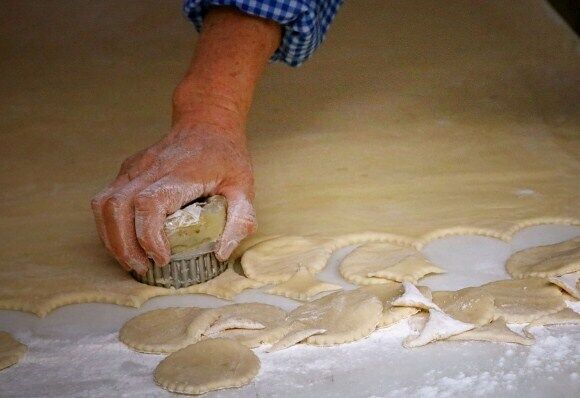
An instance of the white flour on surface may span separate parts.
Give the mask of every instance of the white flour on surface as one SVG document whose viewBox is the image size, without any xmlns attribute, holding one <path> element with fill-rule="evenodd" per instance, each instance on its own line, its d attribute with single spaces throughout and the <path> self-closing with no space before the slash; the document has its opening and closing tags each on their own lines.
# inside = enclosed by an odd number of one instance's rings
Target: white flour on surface
<svg viewBox="0 0 580 398">
<path fill-rule="evenodd" d="M 267 346 L 255 350 L 263 365 L 254 383 L 239 389 L 218 391 L 202 396 L 207 398 L 226 397 L 288 398 L 297 396 L 323 398 L 339 397 L 385 398 L 493 396 L 536 397 L 580 396 L 580 326 L 555 326 L 533 328 L 537 343 L 529 347 L 510 344 L 479 342 L 439 342 L 410 350 L 402 347 L 402 341 L 410 332 L 407 322 L 403 321 L 389 328 L 383 329 L 360 341 L 333 347 L 317 347 L 300 345 L 274 353 L 266 353 Z M 117 341 L 117 332 L 126 320 L 140 313 L 156 308 L 187 305 L 210 307 L 224 305 L 227 301 L 203 295 L 190 295 L 156 298 L 137 309 L 104 304 L 80 304 L 60 308 L 42 320 L 32 315 L 14 311 L 0 311 L 0 330 L 6 330 L 29 346 L 29 352 L 20 364 L 0 372 L 0 397 L 20 398 L 69 397 L 176 397 L 155 385 L 151 373 L 164 356 L 135 353 Z M 447 270 L 446 274 L 430 276 L 419 282 L 435 289 L 456 289 L 506 278 L 503 263 L 511 251 L 533 244 L 555 243 L 579 234 L 580 228 L 556 226 L 541 226 L 522 231 L 510 245 L 490 238 L 470 236 L 445 238 L 429 244 L 425 249 L 432 262 Z M 300 304 L 295 300 L 264 294 L 261 290 L 245 292 L 237 298 L 237 302 L 262 302 L 279 306 L 289 310 Z M 324 282 L 337 283 L 347 289 L 354 288 L 339 277 L 337 259 L 347 253 L 347 248 L 336 255 L 330 265 L 318 275 Z M 515 331 L 521 331 L 522 325 L 512 326 Z"/>
</svg>

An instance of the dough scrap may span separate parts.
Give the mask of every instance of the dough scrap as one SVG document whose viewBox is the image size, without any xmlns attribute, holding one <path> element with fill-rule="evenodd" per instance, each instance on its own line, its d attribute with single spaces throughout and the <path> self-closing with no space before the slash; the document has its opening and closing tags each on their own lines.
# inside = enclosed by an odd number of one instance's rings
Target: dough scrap
<svg viewBox="0 0 580 398">
<path fill-rule="evenodd" d="M 178 350 L 201 339 L 202 333 L 213 323 L 214 317 L 209 310 L 195 307 L 172 307 L 153 310 L 139 315 L 131 319 L 124 324 L 119 333 L 119 340 L 133 350 L 146 353 L 170 353 Z"/>
<path fill-rule="evenodd" d="M 537 277 L 545 278 L 552 276 L 557 276 L 580 271 L 580 237 L 579 237 L 557 244 L 535 247 L 523 250 L 515 253 L 507 260 L 506 267 L 507 272 L 514 278 Z"/>
<path fill-rule="evenodd" d="M 410 336 L 404 341 L 403 346 L 407 348 L 412 348 L 422 346 L 434 341 L 445 339 L 454 335 L 473 329 L 476 325 L 467 323 L 454 319 L 448 315 L 436 309 L 429 309 L 429 318 L 420 332 L 418 336 Z"/>
<path fill-rule="evenodd" d="M 430 273 L 442 273 L 444 271 L 427 260 L 422 253 L 411 246 L 398 246 L 391 243 L 368 243 L 358 247 L 346 256 L 339 269 L 343 277 L 348 281 L 360 285 L 377 284 L 384 283 L 381 279 L 386 279 L 401 282 L 406 281 L 416 283 L 421 278 Z"/>
<path fill-rule="evenodd" d="M 267 351 L 270 352 L 274 352 L 282 350 L 288 348 L 297 344 L 305 340 L 311 336 L 327 333 L 325 329 L 310 329 L 306 327 L 296 327 L 295 329 L 288 333 L 281 339 L 270 347 Z"/>
<path fill-rule="evenodd" d="M 494 298 L 495 318 L 504 317 L 507 323 L 526 323 L 545 315 L 557 312 L 566 307 L 563 295 L 559 288 L 545 279 L 537 278 L 525 278 L 514 280 L 503 280 L 489 283 L 474 289 L 480 289 L 483 294 L 489 294 Z"/>
<path fill-rule="evenodd" d="M 246 320 L 265 327 L 258 329 L 243 329 L 239 327 L 226 330 L 217 333 L 213 333 L 210 337 L 226 338 L 235 340 L 244 345 L 250 348 L 254 348 L 264 344 L 271 344 L 280 339 L 285 332 L 285 320 L 287 315 L 286 311 L 271 305 L 259 303 L 239 303 L 208 310 L 213 318 L 212 324 L 215 325 L 220 319 L 225 320 L 234 318 Z M 211 334 L 211 330 L 205 330 L 206 335 Z"/>
<path fill-rule="evenodd" d="M 233 340 L 220 338 L 204 340 L 192 344 L 173 353 L 159 363 L 154 372 L 154 379 L 157 384 L 168 391 L 185 394 L 201 394 L 211 391 L 228 388 L 240 387 L 251 382 L 259 372 L 260 362 L 257 356 L 247 347 Z"/>
<path fill-rule="evenodd" d="M 534 337 L 530 330 L 535 327 L 549 325 L 580 324 L 580 314 L 577 313 L 570 308 L 566 308 L 556 313 L 545 315 L 529 323 L 524 329 L 524 333 L 529 336 Z"/>
<path fill-rule="evenodd" d="M 549 281 L 558 286 L 573 297 L 578 300 L 580 300 L 580 272 L 571 273 L 559 276 L 553 276 L 548 278 Z"/>
<path fill-rule="evenodd" d="M 536 339 L 523 336 L 515 332 L 508 328 L 504 318 L 501 317 L 485 325 L 479 326 L 471 330 L 450 337 L 446 340 L 453 341 L 455 340 L 460 341 L 486 341 L 493 342 L 514 343 L 524 345 L 532 345 Z"/>
<path fill-rule="evenodd" d="M 410 317 L 420 311 L 420 309 L 412 307 L 394 307 L 391 303 L 405 292 L 402 284 L 397 282 L 392 282 L 388 284 L 372 285 L 363 286 L 358 289 L 375 295 L 383 304 L 383 311 L 382 316 L 377 327 L 382 328 L 387 327 L 402 320 Z M 431 300 L 432 297 L 430 289 L 424 286 L 416 286 L 422 295 Z"/>
<path fill-rule="evenodd" d="M 192 286 L 190 291 L 197 293 L 202 293 L 229 300 L 233 299 L 238 294 L 247 289 L 262 287 L 264 284 L 258 281 L 247 278 L 239 274 L 230 266 L 226 271 L 214 278 L 202 284 Z"/>
<path fill-rule="evenodd" d="M 300 267 L 298 271 L 288 280 L 265 291 L 266 293 L 278 295 L 303 301 L 309 300 L 313 297 L 323 292 L 341 290 L 342 286 L 323 282 L 317 279 L 307 267 Z"/>
<path fill-rule="evenodd" d="M 302 305 L 289 313 L 287 319 L 287 330 L 284 339 L 290 333 L 295 333 L 301 329 L 320 329 L 327 330 L 324 334 L 310 336 L 304 341 L 308 344 L 326 346 L 340 344 L 358 340 L 372 333 L 376 328 L 381 318 L 383 306 L 378 298 L 371 294 L 357 289 L 352 291 L 336 292 Z"/>
<path fill-rule="evenodd" d="M 27 351 L 27 346 L 21 343 L 12 337 L 9 333 L 0 331 L 0 370 L 7 368 L 19 362 L 25 355 Z"/>
<path fill-rule="evenodd" d="M 317 273 L 325 266 L 333 251 L 330 239 L 310 237 L 292 236 L 284 236 L 261 242 L 243 254 L 241 261 L 244 272 L 249 278 L 265 283 L 279 283 L 289 280 L 301 267 L 305 267 L 313 273 Z"/>
<path fill-rule="evenodd" d="M 470 323 L 481 326 L 490 323 L 495 317 L 495 306 L 493 296 L 476 287 L 474 288 L 465 288 L 458 291 L 439 291 L 433 292 L 433 302 L 439 306 L 441 310 L 455 319 L 459 320 L 466 323 Z"/>
<path fill-rule="evenodd" d="M 404 294 L 392 301 L 392 305 L 396 307 L 411 307 L 429 310 L 430 309 L 440 310 L 440 308 L 430 299 L 424 296 L 421 292 L 416 286 L 409 282 L 403 282 Z"/>
</svg>

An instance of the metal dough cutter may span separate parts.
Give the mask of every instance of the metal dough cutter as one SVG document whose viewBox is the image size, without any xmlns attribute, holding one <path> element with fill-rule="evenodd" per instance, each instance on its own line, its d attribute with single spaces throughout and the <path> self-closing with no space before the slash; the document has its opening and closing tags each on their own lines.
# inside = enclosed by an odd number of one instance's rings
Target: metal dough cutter
<svg viewBox="0 0 580 398">
<path fill-rule="evenodd" d="M 163 228 L 170 244 L 172 256 L 169 264 L 163 267 L 151 266 L 147 273 L 142 276 L 133 271 L 133 276 L 138 281 L 150 285 L 171 288 L 181 288 L 208 281 L 226 270 L 229 262 L 222 262 L 217 259 L 214 253 L 217 241 L 223 231 L 226 219 L 227 203 L 225 198 L 221 196 L 213 196 L 207 199 L 193 203 L 167 217 Z"/>
</svg>

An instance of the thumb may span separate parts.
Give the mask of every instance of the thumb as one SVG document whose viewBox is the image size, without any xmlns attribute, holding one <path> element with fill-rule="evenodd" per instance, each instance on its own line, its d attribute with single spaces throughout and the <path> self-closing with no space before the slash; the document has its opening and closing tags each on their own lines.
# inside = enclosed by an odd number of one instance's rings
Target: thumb
<svg viewBox="0 0 580 398">
<path fill-rule="evenodd" d="M 216 257 L 221 261 L 227 260 L 235 249 L 244 238 L 254 233 L 257 227 L 256 217 L 254 208 L 251 202 L 246 195 L 240 192 L 224 194 L 228 203 L 226 224 L 223 232 L 217 244 Z"/>
</svg>

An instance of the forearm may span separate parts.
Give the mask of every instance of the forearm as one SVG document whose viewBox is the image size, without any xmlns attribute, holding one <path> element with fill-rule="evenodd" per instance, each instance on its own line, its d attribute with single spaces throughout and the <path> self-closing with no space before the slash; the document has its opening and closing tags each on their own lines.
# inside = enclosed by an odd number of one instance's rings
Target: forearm
<svg viewBox="0 0 580 398">
<path fill-rule="evenodd" d="M 230 132 L 243 133 L 256 84 L 270 57 L 279 45 L 281 34 L 281 27 L 276 23 L 247 15 L 226 7 L 221 7 L 209 10 L 204 21 L 204 28 L 199 39 L 189 68 L 185 76 L 175 91 L 173 101 L 173 126 L 186 126 L 191 123 L 206 123 Z"/>
</svg>

